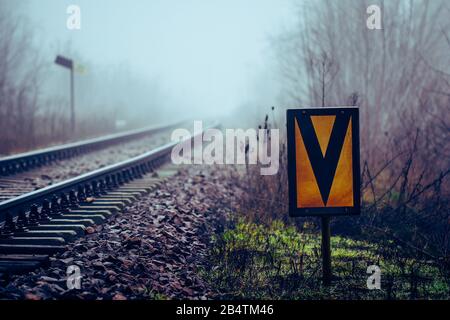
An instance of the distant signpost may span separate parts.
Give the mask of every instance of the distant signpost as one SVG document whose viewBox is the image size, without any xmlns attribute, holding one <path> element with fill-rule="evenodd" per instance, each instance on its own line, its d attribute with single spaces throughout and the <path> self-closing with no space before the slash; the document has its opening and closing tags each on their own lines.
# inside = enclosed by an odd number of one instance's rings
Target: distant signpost
<svg viewBox="0 0 450 320">
<path fill-rule="evenodd" d="M 70 97 L 71 119 L 71 126 L 72 134 L 75 130 L 75 121 L 74 90 L 74 63 L 71 59 L 58 55 L 55 60 L 55 63 L 70 70 Z"/>
<path fill-rule="evenodd" d="M 289 214 L 294 217 L 303 216 L 320 216 L 322 220 L 322 242 L 323 280 L 326 285 L 331 284 L 330 216 L 339 215 L 360 214 L 360 174 L 359 151 L 359 109 L 355 107 L 344 107 L 334 108 L 325 108 L 293 109 L 287 111 L 288 163 L 289 195 Z"/>
</svg>

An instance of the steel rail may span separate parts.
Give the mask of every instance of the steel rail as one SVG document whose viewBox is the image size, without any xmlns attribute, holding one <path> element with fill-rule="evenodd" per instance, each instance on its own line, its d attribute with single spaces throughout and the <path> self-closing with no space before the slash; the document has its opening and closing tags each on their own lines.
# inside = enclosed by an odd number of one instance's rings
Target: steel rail
<svg viewBox="0 0 450 320">
<path fill-rule="evenodd" d="M 191 143 L 192 140 L 199 135 L 203 135 L 206 130 L 219 127 L 219 123 L 215 123 L 205 128 L 201 132 L 186 139 L 180 142 L 171 142 L 135 157 L 81 175 L 46 187 L 32 192 L 21 195 L 15 198 L 0 202 L 0 222 L 5 221 L 8 215 L 13 218 L 24 214 L 29 211 L 34 206 L 38 208 L 44 207 L 44 202 L 51 203 L 59 209 L 65 210 L 69 207 L 75 207 L 86 199 L 86 196 L 104 194 L 108 191 L 113 190 L 128 182 L 141 177 L 145 174 L 154 170 L 157 166 L 166 161 L 172 150 L 178 144 Z"/>
<path fill-rule="evenodd" d="M 132 130 L 121 133 L 112 134 L 96 138 L 56 146 L 13 155 L 0 158 L 0 176 L 6 176 L 20 172 L 55 161 L 78 155 L 89 151 L 121 142 L 138 138 L 150 134 L 160 132 L 180 124 L 182 122 L 178 122 L 170 125 L 148 127 L 140 129 Z"/>
</svg>

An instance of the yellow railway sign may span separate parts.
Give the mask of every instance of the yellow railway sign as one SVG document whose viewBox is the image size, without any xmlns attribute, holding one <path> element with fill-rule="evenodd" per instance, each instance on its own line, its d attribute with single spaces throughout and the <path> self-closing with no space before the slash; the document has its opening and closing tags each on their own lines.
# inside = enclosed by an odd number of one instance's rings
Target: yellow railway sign
<svg viewBox="0 0 450 320">
<path fill-rule="evenodd" d="M 289 192 L 289 212 L 291 216 L 360 214 L 360 175 L 359 152 L 359 111 L 357 107 L 341 107 L 339 108 L 325 108 L 295 109 L 287 110 L 288 162 Z"/>
</svg>

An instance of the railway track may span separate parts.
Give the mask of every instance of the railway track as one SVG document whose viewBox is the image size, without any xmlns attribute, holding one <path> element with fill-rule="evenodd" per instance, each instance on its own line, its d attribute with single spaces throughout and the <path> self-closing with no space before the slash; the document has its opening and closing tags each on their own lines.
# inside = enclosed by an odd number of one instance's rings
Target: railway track
<svg viewBox="0 0 450 320">
<path fill-rule="evenodd" d="M 37 150 L 33 151 L 9 156 L 0 158 L 0 176 L 8 176 L 16 174 L 57 161 L 80 155 L 95 150 L 123 142 L 128 141 L 166 130 L 177 125 L 177 123 L 170 125 L 151 127 L 129 131 L 81 141 Z"/>
<path fill-rule="evenodd" d="M 28 193 L 0 202 L 0 278 L 19 273 L 25 273 L 47 263 L 51 255 L 64 251 L 66 244 L 85 235 L 91 227 L 105 222 L 113 215 L 120 214 L 126 206 L 156 188 L 162 179 L 175 173 L 174 169 L 157 172 L 159 167 L 170 159 L 171 150 L 177 143 L 171 142 L 135 157 L 109 165 Z M 192 137 L 184 142 L 189 142 Z"/>
<path fill-rule="evenodd" d="M 35 151 L 16 155 L 0 159 L 0 202 L 13 198 L 18 196 L 79 175 L 93 170 L 140 154 L 154 147 L 167 143 L 169 137 L 168 130 L 176 125 L 152 127 L 103 137 Z"/>
</svg>

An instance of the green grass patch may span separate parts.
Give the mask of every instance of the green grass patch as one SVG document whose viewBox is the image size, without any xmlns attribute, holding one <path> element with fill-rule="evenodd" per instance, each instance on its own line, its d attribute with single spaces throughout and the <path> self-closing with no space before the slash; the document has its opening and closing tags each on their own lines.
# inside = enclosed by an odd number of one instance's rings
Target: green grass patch
<svg viewBox="0 0 450 320">
<path fill-rule="evenodd" d="M 381 255 L 377 244 L 336 236 L 331 239 L 332 253 L 333 283 L 332 287 L 324 287 L 321 282 L 321 269 L 320 236 L 311 229 L 300 233 L 295 226 L 287 225 L 277 219 L 269 225 L 258 224 L 239 219 L 233 226 L 214 238 L 211 252 L 212 266 L 209 270 L 203 270 L 204 277 L 221 293 L 221 298 L 236 299 L 409 299 L 449 299 L 449 285 L 442 277 L 438 269 L 427 262 L 410 259 L 389 259 Z M 367 266 L 376 264 L 381 268 L 381 290 L 367 290 Z"/>
</svg>

